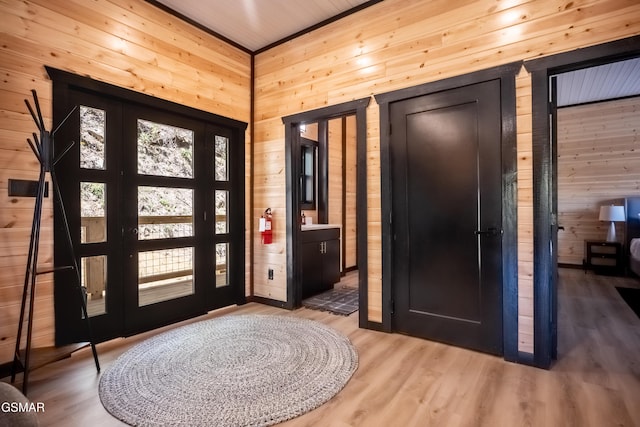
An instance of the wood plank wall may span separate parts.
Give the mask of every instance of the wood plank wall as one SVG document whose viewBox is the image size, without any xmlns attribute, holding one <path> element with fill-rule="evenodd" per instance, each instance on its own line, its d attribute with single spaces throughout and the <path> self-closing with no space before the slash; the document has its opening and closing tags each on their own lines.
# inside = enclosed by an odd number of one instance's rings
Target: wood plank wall
<svg viewBox="0 0 640 427">
<path fill-rule="evenodd" d="M 558 257 L 560 263 L 581 265 L 585 255 L 584 240 L 605 240 L 609 224 L 598 220 L 600 205 L 622 204 L 625 197 L 640 196 L 640 96 L 612 101 L 562 108 L 558 110 L 558 204 L 559 224 L 566 228 L 558 234 Z M 625 242 L 624 223 L 616 223 L 616 232 L 619 242 Z"/>
<path fill-rule="evenodd" d="M 349 269 L 357 266 L 357 206 L 356 202 L 357 198 L 357 132 L 355 116 L 348 116 L 345 118 L 346 124 L 346 135 L 345 142 L 346 146 L 345 153 L 346 157 L 345 186 L 346 196 L 345 194 L 346 212 L 345 217 L 344 246 L 345 268 Z"/>
<path fill-rule="evenodd" d="M 356 196 L 356 138 L 355 115 L 330 120 L 328 124 L 329 136 L 328 148 L 329 154 L 329 167 L 328 222 L 334 224 L 343 224 L 343 214 L 347 223 L 341 228 L 341 246 L 344 242 L 344 251 L 341 251 L 341 267 L 343 259 L 345 268 L 355 267 L 357 263 L 356 256 Z M 343 119 L 344 121 L 344 133 L 343 130 Z"/>
<path fill-rule="evenodd" d="M 272 207 L 276 220 L 286 217 L 284 129 L 280 117 L 503 64 L 577 49 L 640 34 L 640 4 L 635 0 L 516 0 L 512 1 L 480 0 L 386 0 L 360 12 L 256 56 L 253 212 L 247 211 L 247 230 L 254 226 L 265 207 Z M 34 130 L 22 102 L 32 88 L 39 91 L 48 126 L 50 122 L 51 86 L 42 66 L 48 65 L 240 120 L 250 122 L 250 55 L 229 46 L 139 0 L 94 0 L 90 5 L 81 0 L 0 0 L 3 21 L 0 31 L 0 67 L 3 77 L 0 81 L 0 249 L 0 363 L 11 360 L 21 285 L 30 228 L 31 200 L 8 198 L 6 192 L 8 178 L 35 179 L 38 168 L 24 140 Z M 532 228 L 528 225 L 531 200 L 526 194 L 530 187 L 530 82 L 526 73 L 518 78 L 519 279 L 520 295 L 520 349 L 527 352 L 533 348 L 531 315 L 532 290 L 527 288 L 532 273 L 530 245 Z M 369 320 L 378 322 L 382 320 L 379 125 L 378 107 L 373 99 L 367 113 L 367 224 L 358 224 L 366 229 L 368 240 Z M 284 301 L 286 297 L 286 272 L 285 227 L 276 222 L 274 245 L 262 246 L 256 234 L 248 246 L 254 255 L 254 294 Z M 53 341 L 51 279 L 46 277 L 39 289 L 36 343 L 45 345 Z M 45 259 L 51 259 L 51 205 L 45 207 Z M 275 280 L 267 282 L 266 269 L 275 269 Z M 252 171 L 247 157 L 247 178 Z"/>
<path fill-rule="evenodd" d="M 640 3 L 636 0 L 523 0 L 506 1 L 486 0 L 386 0 L 353 15 L 260 54 L 255 57 L 255 159 L 254 218 L 258 218 L 264 205 L 274 207 L 285 215 L 285 190 L 284 128 L 280 117 L 441 79 L 516 61 L 532 59 L 640 34 Z M 531 169 L 531 83 L 526 73 L 517 78 L 518 118 L 519 217 L 518 238 L 520 304 L 519 349 L 530 353 L 533 349 Z M 367 111 L 367 205 L 368 223 L 359 225 L 366 228 L 368 237 L 368 319 L 374 322 L 382 321 L 382 298 L 379 121 L 378 107 L 373 99 Z M 284 231 L 276 232 L 274 245 L 264 247 L 254 240 L 255 293 L 259 295 L 283 300 L 285 296 L 287 256 Z M 279 273 L 274 281 L 266 281 L 266 268 L 275 268 Z"/>
<path fill-rule="evenodd" d="M 47 125 L 51 129 L 51 83 L 43 67 L 47 65 L 242 121 L 250 122 L 251 59 L 249 55 L 140 0 L 36 0 L 30 1 L 0 0 L 2 19 L 0 26 L 0 187 L 0 364 L 12 361 L 27 256 L 34 199 L 8 197 L 7 179 L 38 179 L 38 165 L 25 140 L 35 129 L 23 100 L 30 97 L 30 89 L 37 89 Z M 39 279 L 35 314 L 34 345 L 51 345 L 54 339 L 52 274 Z M 44 208 L 43 234 L 40 256 L 42 263 L 52 263 L 52 205 L 49 197 Z M 250 172 L 250 159 L 247 155 L 246 162 L 247 184 Z M 247 154 L 250 146 L 249 132 L 247 132 Z"/>
</svg>

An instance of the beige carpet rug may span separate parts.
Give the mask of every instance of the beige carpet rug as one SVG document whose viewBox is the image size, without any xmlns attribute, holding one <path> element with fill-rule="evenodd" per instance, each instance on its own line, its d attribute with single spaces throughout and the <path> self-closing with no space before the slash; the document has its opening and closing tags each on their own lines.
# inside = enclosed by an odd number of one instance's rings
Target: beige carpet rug
<svg viewBox="0 0 640 427">
<path fill-rule="evenodd" d="M 285 316 L 245 315 L 230 315 L 181 327 L 154 337 L 135 346 L 122 355 L 104 371 L 100 380 L 99 393 L 103 405 L 113 416 L 130 425 L 143 426 L 175 425 L 181 426 L 268 426 L 293 418 L 318 407 L 330 399 L 343 388 L 357 368 L 358 358 L 355 348 L 345 336 L 322 324 L 309 320 Z"/>
</svg>

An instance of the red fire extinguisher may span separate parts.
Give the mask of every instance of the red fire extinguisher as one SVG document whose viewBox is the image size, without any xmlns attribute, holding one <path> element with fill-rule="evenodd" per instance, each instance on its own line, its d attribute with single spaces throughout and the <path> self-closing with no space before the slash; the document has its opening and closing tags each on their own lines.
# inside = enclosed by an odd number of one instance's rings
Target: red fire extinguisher
<svg viewBox="0 0 640 427">
<path fill-rule="evenodd" d="M 271 208 L 267 208 L 263 214 L 260 219 L 259 231 L 261 232 L 262 244 L 271 244 L 272 242 L 273 221 L 272 216 Z"/>
</svg>

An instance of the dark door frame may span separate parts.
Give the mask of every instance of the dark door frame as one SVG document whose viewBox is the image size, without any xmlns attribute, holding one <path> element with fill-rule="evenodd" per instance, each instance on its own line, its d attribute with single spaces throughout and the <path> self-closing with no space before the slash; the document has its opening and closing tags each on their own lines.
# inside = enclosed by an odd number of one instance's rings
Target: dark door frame
<svg viewBox="0 0 640 427">
<path fill-rule="evenodd" d="M 393 299 L 393 243 L 391 178 L 390 145 L 390 103 L 495 79 L 500 79 L 502 123 L 502 225 L 504 232 L 502 239 L 503 250 L 502 261 L 503 299 L 503 353 L 505 360 L 522 362 L 527 358 L 518 353 L 518 331 L 517 228 L 516 166 L 517 162 L 516 143 L 516 96 L 515 77 L 522 66 L 522 62 L 517 62 L 471 73 L 396 91 L 375 95 L 376 100 L 380 108 L 380 135 L 382 218 L 382 261 L 383 265 L 382 292 L 382 330 L 392 332 Z"/>
<path fill-rule="evenodd" d="M 299 197 L 298 178 L 300 174 L 300 150 L 298 126 L 303 123 L 308 123 L 352 115 L 356 115 L 357 175 L 357 188 L 356 205 L 360 207 L 357 211 L 357 223 L 364 225 L 358 228 L 357 234 L 359 281 L 359 326 L 365 328 L 377 328 L 372 324 L 368 321 L 367 239 L 366 226 L 367 222 L 366 127 L 366 110 L 371 98 L 367 97 L 327 107 L 287 116 L 282 118 L 285 128 L 286 174 L 286 236 L 287 264 L 287 301 L 284 308 L 293 309 L 301 306 L 301 284 L 302 261 L 301 253 L 302 245 L 299 222 Z M 327 160 L 322 160 L 319 155 L 318 164 Z M 319 170 L 318 175 L 323 175 Z M 322 193 L 317 196 L 322 198 Z"/>
<path fill-rule="evenodd" d="M 555 143 L 550 136 L 552 107 L 549 99 L 550 89 L 550 77 L 554 75 L 640 56 L 640 35 L 628 38 L 529 61 L 525 61 L 524 65 L 531 74 L 532 86 L 532 120 L 534 225 L 534 365 L 546 369 L 551 366 L 557 347 L 557 337 L 554 332 L 554 325 L 557 318 L 557 289 L 555 281 L 550 279 L 556 258 L 550 251 L 549 244 L 557 227 L 557 222 L 550 214 L 553 198 L 558 198 L 555 187 L 554 162 L 551 156 L 556 152 Z"/>
<path fill-rule="evenodd" d="M 230 197 L 229 204 L 236 204 L 236 209 L 230 214 L 237 218 L 245 218 L 245 177 L 244 168 L 246 123 L 130 90 L 50 67 L 44 66 L 53 83 L 53 119 L 54 127 L 59 125 L 76 105 L 70 101 L 70 90 L 75 90 L 106 99 L 128 104 L 142 106 L 163 111 L 203 122 L 208 133 L 220 126 L 228 131 L 233 143 L 229 149 L 234 150 L 232 155 L 241 160 L 240 167 L 229 167 L 230 180 L 237 189 Z M 69 302 L 78 299 L 69 297 L 69 292 L 73 292 L 73 288 L 65 285 L 70 279 L 69 271 L 57 269 L 54 274 L 54 300 L 56 331 L 56 344 L 62 344 L 86 340 L 84 329 L 75 313 L 80 313 L 80 302 L 76 310 L 68 306 Z M 229 234 L 233 234 L 238 243 L 229 251 L 229 277 L 232 288 L 229 292 L 235 304 L 245 304 L 245 239 L 244 220 L 230 222 Z M 68 265 L 70 254 L 66 247 L 64 229 L 61 225 L 66 217 L 57 203 L 54 207 L 54 242 L 63 242 L 54 246 L 54 263 L 55 267 Z M 146 330 L 199 315 L 218 307 L 215 302 L 202 297 L 194 311 L 168 316 L 161 324 L 145 325 L 142 329 Z M 55 151 L 66 148 L 71 141 L 65 138 L 66 127 L 61 127 L 62 133 L 56 141 Z M 118 336 L 125 336 L 142 331 L 124 328 Z M 194 240 L 201 241 L 209 236 L 194 236 Z M 64 202 L 77 206 L 80 202 L 70 200 Z M 197 184 L 201 188 L 209 183 Z M 114 338 L 110 335 L 100 340 Z M 64 178 L 64 174 L 58 174 L 58 178 Z M 78 258 L 79 254 L 76 250 L 74 255 Z M 81 327 L 72 327 L 78 323 Z M 63 162 L 58 166 L 63 167 Z"/>
</svg>

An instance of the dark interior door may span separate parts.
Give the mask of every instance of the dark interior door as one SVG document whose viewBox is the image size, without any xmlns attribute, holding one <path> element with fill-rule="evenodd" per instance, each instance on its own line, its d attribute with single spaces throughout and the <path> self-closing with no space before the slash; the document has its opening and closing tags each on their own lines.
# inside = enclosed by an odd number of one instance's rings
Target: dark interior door
<svg viewBox="0 0 640 427">
<path fill-rule="evenodd" d="M 399 332 L 496 354 L 502 354 L 501 167 L 501 118 L 499 81 L 495 80 L 409 99 L 391 104 L 391 137 L 394 249 L 393 273 L 394 293 L 394 328 Z"/>
<path fill-rule="evenodd" d="M 551 337 L 551 357 L 557 360 L 557 342 L 558 320 L 557 306 L 558 292 L 558 233 L 561 228 L 559 224 L 558 211 L 558 165 L 557 158 L 558 154 L 557 149 L 557 76 L 552 76 L 549 81 L 551 86 L 549 107 L 550 109 L 550 155 L 549 159 L 550 163 L 550 188 L 551 186 L 549 205 L 551 209 L 550 215 L 551 233 L 550 249 L 551 261 L 549 288 L 551 315 L 550 335 Z"/>
</svg>

